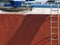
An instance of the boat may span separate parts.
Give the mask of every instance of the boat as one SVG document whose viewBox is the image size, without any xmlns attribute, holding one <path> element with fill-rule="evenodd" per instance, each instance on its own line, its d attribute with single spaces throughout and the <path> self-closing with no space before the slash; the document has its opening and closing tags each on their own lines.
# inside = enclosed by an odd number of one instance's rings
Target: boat
<svg viewBox="0 0 60 45">
<path fill-rule="evenodd" d="M 58 5 L 56 4 L 51 4 L 53 5 L 49 4 L 31 4 L 31 6 L 27 7 L 19 7 L 17 8 L 5 7 L 2 8 L 1 6 L 0 14 L 1 13 L 5 14 L 2 12 L 9 13 L 14 13 L 14 12 L 18 14 L 22 14 L 20 13 L 26 14 L 50 14 L 51 7 L 52 5 L 52 9 L 56 9 L 57 10 Z M 60 3 L 59 5 L 59 11 L 60 9 Z M 53 14 L 56 14 L 56 12 L 53 12 Z M 1 11 L 4 10 L 6 11 Z M 26 10 L 27 10 L 27 11 L 26 12 Z M 47 11 L 46 12 L 46 10 L 47 10 Z M 25 13 L 24 12 L 25 10 Z M 37 12 L 36 13 L 36 11 L 37 11 Z M 43 13 L 43 12 L 44 12 L 45 13 Z M 59 13 L 60 15 L 60 12 Z"/>
<path fill-rule="evenodd" d="M 59 12 L 60 8 L 60 4 L 41 4 L 37 3 L 39 4 L 37 4 L 33 3 L 29 5 L 33 8 L 30 10 L 31 9 L 20 11 L 21 10 L 17 11 L 16 10 L 11 12 L 9 9 L 9 11 L 5 10 L 2 10 L 1 8 L 0 13 L 0 45 L 60 45 L 60 34 L 59 36 L 60 28 L 60 10 Z M 50 31 L 53 30 L 52 32 Z M 15 7 L 14 9 L 16 9 Z M 53 12 L 52 10 L 53 8 Z"/>
</svg>

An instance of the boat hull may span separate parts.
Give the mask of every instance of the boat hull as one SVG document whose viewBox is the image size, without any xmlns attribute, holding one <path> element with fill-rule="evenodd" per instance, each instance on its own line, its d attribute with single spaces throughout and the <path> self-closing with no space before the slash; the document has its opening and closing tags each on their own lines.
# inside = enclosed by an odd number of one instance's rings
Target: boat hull
<svg viewBox="0 0 60 45">
<path fill-rule="evenodd" d="M 45 15 L 43 14 L 29 14 L 25 16 L 22 15 L 24 14 L 0 14 L 0 45 L 50 45 L 50 15 L 46 14 Z M 56 41 L 55 40 L 54 45 L 57 45 Z M 59 21 L 60 23 L 60 19 L 59 17 Z M 59 16 L 60 18 L 60 15 Z M 60 24 L 59 23 L 59 25 L 60 25 Z M 55 36 L 54 35 L 54 37 L 55 37 Z"/>
</svg>

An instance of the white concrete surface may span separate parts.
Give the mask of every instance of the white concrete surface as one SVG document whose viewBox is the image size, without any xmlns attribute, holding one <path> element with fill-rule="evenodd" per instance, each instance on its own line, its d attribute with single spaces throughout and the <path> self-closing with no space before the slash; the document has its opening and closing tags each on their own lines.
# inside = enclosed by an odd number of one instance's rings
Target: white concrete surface
<svg viewBox="0 0 60 45">
<path fill-rule="evenodd" d="M 0 14 L 50 14 L 51 11 L 50 8 L 33 8 L 32 11 L 28 11 L 16 12 L 8 12 L 0 10 Z M 53 14 L 56 14 L 57 11 L 53 11 L 52 15 Z M 57 10 L 57 8 L 53 8 L 53 10 Z M 59 9 L 59 15 L 60 13 L 60 7 Z"/>
</svg>

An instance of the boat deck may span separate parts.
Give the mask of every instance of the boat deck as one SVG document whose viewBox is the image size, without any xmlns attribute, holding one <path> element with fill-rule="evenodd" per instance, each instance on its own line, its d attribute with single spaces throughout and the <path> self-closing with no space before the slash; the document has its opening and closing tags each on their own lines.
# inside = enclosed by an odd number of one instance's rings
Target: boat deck
<svg viewBox="0 0 60 45">
<path fill-rule="evenodd" d="M 51 4 L 31 4 L 32 10 L 30 11 L 31 10 L 27 11 L 29 10 L 21 11 L 19 9 L 19 12 L 12 12 L 4 11 L 0 10 L 0 14 L 24 14 L 24 15 L 27 14 L 50 14 L 51 10 L 50 11 L 51 7 L 50 9 L 51 5 Z M 53 9 L 57 9 L 58 5 L 56 4 L 52 4 L 52 7 Z M 60 13 L 60 3 L 59 5 L 59 15 Z M 52 13 L 55 14 L 56 14 L 56 10 L 55 12 Z M 3 12 L 4 12 L 5 13 L 3 13 Z"/>
<path fill-rule="evenodd" d="M 35 4 L 31 4 L 32 7 L 39 8 L 50 8 L 51 6 L 52 5 L 53 8 L 57 8 L 58 6 L 57 4 Z M 60 8 L 60 4 L 59 3 L 59 8 Z"/>
</svg>

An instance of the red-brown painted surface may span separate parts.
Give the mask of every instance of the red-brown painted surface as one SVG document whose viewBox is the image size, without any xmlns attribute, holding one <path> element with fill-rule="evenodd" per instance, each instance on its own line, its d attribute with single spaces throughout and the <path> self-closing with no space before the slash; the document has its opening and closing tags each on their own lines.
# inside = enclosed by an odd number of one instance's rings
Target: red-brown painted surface
<svg viewBox="0 0 60 45">
<path fill-rule="evenodd" d="M 10 14 L 6 15 L 0 15 L 0 45 L 7 45 L 7 44 L 11 39 L 21 24 L 23 20 L 24 19 L 22 15 L 16 15 L 18 16 L 14 15 L 8 15 Z"/>
<path fill-rule="evenodd" d="M 59 44 L 60 42 L 60 14 L 59 16 Z"/>
<path fill-rule="evenodd" d="M 0 45 L 50 45 L 50 15 L 45 15 L 35 14 L 31 15 L 33 14 L 30 15 L 30 14 L 26 16 L 24 16 L 21 14 L 13 14 L 15 15 L 11 14 L 13 15 L 9 14 L 4 14 L 2 15 L 1 13 L 0 18 Z M 55 42 L 54 44 L 56 45 Z"/>
</svg>

